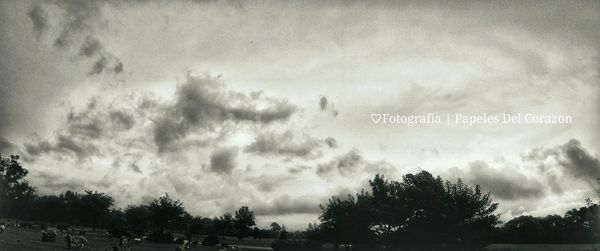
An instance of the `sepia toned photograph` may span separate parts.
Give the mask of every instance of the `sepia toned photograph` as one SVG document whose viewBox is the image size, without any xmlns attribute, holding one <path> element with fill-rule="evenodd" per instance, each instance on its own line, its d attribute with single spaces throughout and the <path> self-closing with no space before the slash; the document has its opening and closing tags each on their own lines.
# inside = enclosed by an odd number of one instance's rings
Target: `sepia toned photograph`
<svg viewBox="0 0 600 251">
<path fill-rule="evenodd" d="M 600 251 L 600 1 L 492 0 L 421 1 L 299 0 L 0 0 L 0 251 L 90 250 L 97 251 L 223 251 L 227 250 L 302 251 Z"/>
</svg>

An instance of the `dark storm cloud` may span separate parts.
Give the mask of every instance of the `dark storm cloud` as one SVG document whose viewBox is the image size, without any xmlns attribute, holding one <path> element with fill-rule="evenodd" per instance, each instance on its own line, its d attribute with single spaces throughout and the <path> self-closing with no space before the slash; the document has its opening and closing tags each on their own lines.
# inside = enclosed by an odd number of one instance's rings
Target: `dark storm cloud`
<svg viewBox="0 0 600 251">
<path fill-rule="evenodd" d="M 477 161 L 469 164 L 464 177 L 463 178 L 468 184 L 479 185 L 485 190 L 490 190 L 494 197 L 507 200 L 528 199 L 539 198 L 543 197 L 545 188 L 539 181 L 529 178 L 522 174 L 513 170 L 505 170 L 509 168 L 514 170 L 514 167 L 509 167 L 503 170 L 496 169 L 491 167 L 484 161 Z"/>
<path fill-rule="evenodd" d="M 154 133 L 154 141 L 160 152 L 173 149 L 179 140 L 183 138 L 191 131 L 199 130 L 210 131 L 215 131 L 227 123 L 248 122 L 262 124 L 267 124 L 277 121 L 287 121 L 297 109 L 285 100 L 260 97 L 254 98 L 246 94 L 227 90 L 221 80 L 217 78 L 188 76 L 186 82 L 178 86 L 174 103 L 164 107 L 163 116 L 156 119 L 156 125 Z"/>
<path fill-rule="evenodd" d="M 370 175 L 381 174 L 392 176 L 396 175 L 396 168 L 390 163 L 384 160 L 373 161 L 364 159 L 357 149 L 353 149 L 346 153 L 338 156 L 328 162 L 317 164 L 316 174 L 322 177 L 330 175 L 340 175 L 350 177 L 358 173 L 365 173 Z"/>
<path fill-rule="evenodd" d="M 209 165 L 210 170 L 216 173 L 221 174 L 230 174 L 237 164 L 236 160 L 238 153 L 238 147 L 233 147 L 231 148 L 226 148 L 216 149 L 210 156 L 210 167 Z"/>
<path fill-rule="evenodd" d="M 95 155 L 99 153 L 99 151 L 93 144 L 86 143 L 82 140 L 75 139 L 64 135 L 59 135 L 56 140 L 56 141 L 52 143 L 44 140 L 31 143 L 26 143 L 24 144 L 26 152 L 31 157 L 36 157 L 44 154 L 48 154 L 52 153 L 62 157 L 70 155 L 74 155 L 79 161 L 81 161 L 92 155 Z"/>
<path fill-rule="evenodd" d="M 68 117 L 67 122 L 69 129 L 70 134 L 75 135 L 79 135 L 92 138 L 99 138 L 103 135 L 104 131 L 104 121 L 100 120 L 99 118 L 93 117 L 82 116 L 81 114 L 76 114 L 70 113 Z"/>
<path fill-rule="evenodd" d="M 40 140 L 29 142 L 24 144 L 26 151 L 32 158 L 44 154 L 54 154 L 60 157 L 64 155 L 75 155 L 80 161 L 94 155 L 101 154 L 97 145 L 103 140 L 108 139 L 112 140 L 114 135 L 122 131 L 130 130 L 135 125 L 135 118 L 124 111 L 114 109 L 93 97 L 85 108 L 77 111 L 72 109 L 67 115 L 65 120 L 61 127 L 56 131 L 56 138 L 53 140 Z"/>
<path fill-rule="evenodd" d="M 105 49 L 99 39 L 94 36 L 95 31 L 95 27 L 102 19 L 102 8 L 106 5 L 112 3 L 109 1 L 85 1 L 63 0 L 57 0 L 40 3 L 36 3 L 30 10 L 28 15 L 32 22 L 36 37 L 39 39 L 43 33 L 50 29 L 56 29 L 58 36 L 54 39 L 53 46 L 59 49 L 70 51 L 78 49 L 77 55 L 82 58 L 92 60 L 92 67 L 87 74 L 92 75 L 103 73 L 113 73 L 118 74 L 123 71 L 123 65 L 120 59 Z M 50 26 L 48 21 L 46 8 L 51 6 L 58 7 L 61 11 L 61 15 L 55 15 L 57 26 L 55 27 Z"/>
<path fill-rule="evenodd" d="M 301 166 L 292 167 L 288 169 L 289 172 L 293 174 L 301 173 L 302 172 L 306 170 L 310 170 L 311 168 L 310 166 L 300 165 Z"/>
<path fill-rule="evenodd" d="M 280 134 L 272 132 L 264 132 L 259 134 L 252 143 L 245 148 L 245 152 L 249 152 L 261 154 L 292 156 L 307 158 L 312 158 L 320 155 L 319 147 L 321 146 L 321 142 L 318 140 L 305 135 L 302 137 L 296 137 L 291 131 L 287 131 Z"/>
<path fill-rule="evenodd" d="M 67 135 L 98 139 L 110 133 L 121 131 L 125 131 L 131 129 L 135 123 L 135 118 L 126 112 L 101 103 L 96 98 L 92 98 L 85 109 L 78 111 L 71 110 L 67 116 L 66 123 Z"/>
<path fill-rule="evenodd" d="M 79 55 L 81 56 L 88 57 L 92 57 L 98 54 L 103 48 L 102 44 L 96 39 L 92 37 L 87 37 L 83 44 L 82 45 L 79 51 Z"/>
<path fill-rule="evenodd" d="M 321 97 L 319 102 L 320 108 L 323 111 L 327 109 L 328 107 L 328 101 L 326 97 L 324 96 L 322 97 Z"/>
<path fill-rule="evenodd" d="M 326 163 L 318 164 L 316 172 L 320 176 L 321 176 L 335 172 L 339 172 L 339 174 L 346 176 L 350 175 L 359 169 L 362 164 L 364 164 L 364 161 L 362 157 L 356 149 L 354 149 L 343 155 L 338 156 L 333 160 Z"/>
<path fill-rule="evenodd" d="M 600 162 L 597 156 L 593 156 L 584 148 L 582 146 L 580 141 L 576 139 L 572 139 L 564 145 L 562 145 L 552 148 L 536 148 L 523 157 L 526 160 L 539 162 L 538 168 L 542 171 L 546 171 L 554 166 L 544 163 L 545 159 L 551 158 L 555 159 L 560 167 L 565 171 L 565 173 L 575 178 L 586 181 L 591 185 L 595 185 L 595 180 L 600 177 Z"/>
<path fill-rule="evenodd" d="M 94 22 L 100 19 L 101 15 L 101 8 L 108 2 L 104 1 L 86 1 L 64 0 L 52 1 L 56 6 L 60 8 L 63 12 L 62 18 L 60 20 L 59 35 L 55 40 L 54 45 L 58 47 L 65 47 L 70 45 L 81 33 L 90 31 L 93 27 Z"/>
<path fill-rule="evenodd" d="M 126 113 L 122 111 L 113 111 L 109 113 L 109 117 L 113 125 L 123 130 L 127 130 L 131 129 L 134 125 L 135 123 L 135 119 L 133 116 Z"/>
<path fill-rule="evenodd" d="M 326 96 L 322 96 L 319 101 L 319 106 L 321 111 L 325 111 L 330 113 L 333 117 L 336 117 L 338 114 L 339 113 L 334 104 L 329 102 L 329 101 Z"/>
<path fill-rule="evenodd" d="M 34 30 L 35 31 L 38 38 L 49 28 L 47 17 L 47 13 L 38 5 L 35 5 L 28 13 L 28 15 L 31 20 L 33 24 Z"/>
<path fill-rule="evenodd" d="M 327 145 L 331 148 L 335 148 L 339 145 L 338 144 L 336 139 L 331 137 L 328 137 L 324 140 Z"/>
<path fill-rule="evenodd" d="M 598 158 L 592 155 L 574 138 L 565 144 L 554 147 L 533 149 L 522 157 L 526 166 L 533 165 L 533 176 L 527 176 L 525 170 L 519 171 L 519 167 L 505 163 L 500 163 L 498 168 L 494 168 L 484 161 L 474 161 L 463 171 L 456 168 L 451 169 L 450 176 L 457 178 L 461 178 L 466 182 L 473 185 L 478 184 L 485 190 L 489 190 L 498 199 L 510 200 L 539 199 L 552 194 L 559 195 L 568 190 L 571 183 L 581 183 L 589 187 L 590 191 L 596 191 L 596 178 L 600 177 L 600 164 Z"/>
<path fill-rule="evenodd" d="M 249 183 L 253 184 L 259 191 L 264 192 L 270 192 L 274 191 L 279 187 L 283 185 L 283 183 L 291 179 L 291 177 L 284 177 L 277 175 L 268 175 L 264 174 L 257 177 L 249 178 L 247 179 Z"/>
<path fill-rule="evenodd" d="M 0 154 L 7 155 L 11 155 L 16 148 L 16 145 L 15 145 L 6 138 L 1 136 L 0 137 Z"/>
<path fill-rule="evenodd" d="M 319 203 L 312 197 L 305 196 L 307 197 L 292 198 L 286 194 L 275 199 L 271 202 L 263 205 L 258 205 L 253 207 L 253 211 L 258 215 L 279 215 L 302 214 L 313 214 L 320 213 Z"/>
</svg>

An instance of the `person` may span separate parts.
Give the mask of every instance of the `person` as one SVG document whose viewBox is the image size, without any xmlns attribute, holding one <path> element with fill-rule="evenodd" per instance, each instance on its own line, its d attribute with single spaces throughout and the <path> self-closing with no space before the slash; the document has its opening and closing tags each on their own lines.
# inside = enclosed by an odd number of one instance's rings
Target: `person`
<svg viewBox="0 0 600 251">
<path fill-rule="evenodd" d="M 0 233 L 2 233 L 6 230 L 6 226 L 3 224 L 1 225 L 0 226 Z"/>
</svg>

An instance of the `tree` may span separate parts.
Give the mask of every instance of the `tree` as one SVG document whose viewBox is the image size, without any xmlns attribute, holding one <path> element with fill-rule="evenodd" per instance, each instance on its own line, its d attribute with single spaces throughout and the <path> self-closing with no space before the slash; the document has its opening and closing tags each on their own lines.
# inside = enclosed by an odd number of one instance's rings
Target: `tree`
<svg viewBox="0 0 600 251">
<path fill-rule="evenodd" d="M 273 222 L 270 224 L 271 232 L 271 238 L 275 238 L 273 239 L 279 238 L 279 234 L 280 234 L 282 228 L 281 227 L 277 222 Z"/>
<path fill-rule="evenodd" d="M 82 207 L 81 213 L 83 221 L 91 226 L 95 232 L 96 227 L 101 221 L 107 217 L 114 202 L 114 199 L 106 194 L 95 191 L 86 190 L 85 193 L 81 198 L 81 203 Z"/>
<path fill-rule="evenodd" d="M 227 212 L 223 216 L 216 218 L 216 216 L 213 220 L 216 233 L 221 235 L 222 236 L 228 235 L 232 235 L 234 230 L 234 219 L 231 213 Z"/>
<path fill-rule="evenodd" d="M 67 218 L 67 210 L 66 205 L 64 201 L 61 197 L 54 195 L 48 195 L 46 196 L 37 197 L 35 201 L 35 208 L 36 212 L 37 220 L 47 221 L 53 223 L 65 222 Z"/>
<path fill-rule="evenodd" d="M 126 221 L 127 228 L 131 230 L 137 234 L 141 234 L 147 231 L 150 226 L 149 221 L 150 219 L 151 211 L 148 205 L 130 205 L 125 209 L 124 213 Z"/>
<path fill-rule="evenodd" d="M 286 239 L 288 238 L 288 234 L 287 229 L 285 225 L 282 225 L 280 234 L 279 235 L 279 239 Z"/>
<path fill-rule="evenodd" d="M 315 241 L 321 243 L 325 241 L 323 235 L 323 231 L 321 225 L 317 223 L 309 223 L 307 228 L 305 231 L 305 236 L 307 239 Z"/>
<path fill-rule="evenodd" d="M 107 231 L 111 236 L 115 237 L 126 236 L 130 236 L 130 232 L 126 229 L 127 224 L 127 220 L 124 212 L 120 210 L 116 209 L 111 209 L 107 216 L 106 216 L 102 225 Z"/>
<path fill-rule="evenodd" d="M 182 202 L 178 200 L 173 200 L 168 194 L 164 194 L 166 195 L 156 199 L 149 203 L 150 217 L 149 216 L 150 222 L 155 229 L 159 229 L 162 233 L 166 229 L 171 228 L 179 221 L 184 217 L 186 213 Z"/>
<path fill-rule="evenodd" d="M 243 206 L 235 212 L 234 225 L 235 231 L 238 238 L 242 239 L 250 235 L 251 231 L 251 227 L 256 225 L 255 220 L 254 212 L 250 210 L 247 206 Z"/>
<path fill-rule="evenodd" d="M 81 195 L 75 192 L 71 191 L 67 191 L 63 194 L 59 196 L 63 199 L 66 209 L 66 214 L 70 216 L 67 221 L 72 224 L 79 224 L 83 222 L 82 212 L 83 208 L 82 202 L 81 199 Z"/>
<path fill-rule="evenodd" d="M 0 154 L 0 217 L 26 217 L 27 210 L 31 210 L 31 204 L 35 198 L 35 190 L 25 179 L 28 173 L 27 169 L 23 168 L 19 162 L 19 156 L 16 155 L 12 155 L 8 158 L 3 158 Z"/>
<path fill-rule="evenodd" d="M 370 182 L 372 194 L 363 191 L 355 196 L 349 195 L 344 199 L 336 197 L 330 199 L 326 206 L 321 206 L 322 211 L 319 228 L 324 239 L 335 244 L 371 245 L 375 244 L 413 249 L 439 249 L 442 245 L 478 248 L 491 238 L 495 228 L 499 224 L 498 215 L 493 214 L 497 207 L 497 203 L 492 203 L 489 193 L 482 193 L 479 187 L 472 188 L 464 184 L 459 179 L 457 183 L 445 182 L 439 177 L 434 177 L 429 173 L 424 171 L 417 174 L 406 174 L 401 181 L 387 181 L 383 176 L 377 175 Z"/>
<path fill-rule="evenodd" d="M 373 215 L 369 207 L 369 198 L 367 193 L 360 193 L 356 197 L 349 195 L 344 199 L 337 197 L 332 197 L 325 206 L 320 206 L 323 212 L 319 218 L 321 221 L 321 227 L 325 240 L 332 243 L 337 246 L 341 244 L 347 247 L 351 244 L 360 244 L 364 245 L 372 242 L 374 235 L 370 228 L 372 221 Z"/>
<path fill-rule="evenodd" d="M 213 221 L 209 218 L 203 218 L 198 216 L 191 218 L 190 223 L 189 230 L 191 234 L 199 235 L 200 234 L 213 234 L 214 230 L 214 226 Z"/>
</svg>

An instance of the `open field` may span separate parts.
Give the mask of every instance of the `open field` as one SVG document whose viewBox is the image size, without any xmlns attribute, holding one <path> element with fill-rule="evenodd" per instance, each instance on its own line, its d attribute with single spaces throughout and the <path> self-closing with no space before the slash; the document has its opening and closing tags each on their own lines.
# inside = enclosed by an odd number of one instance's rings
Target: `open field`
<svg viewBox="0 0 600 251">
<path fill-rule="evenodd" d="M 41 231 L 39 230 L 8 227 L 6 231 L 0 234 L 0 251 L 16 251 L 47 250 L 51 251 L 60 250 L 66 250 L 66 245 L 62 235 L 57 236 L 56 242 L 41 242 Z M 118 243 L 118 238 L 114 238 L 110 239 L 104 236 L 89 234 L 86 237 L 88 241 L 86 250 L 96 250 L 100 251 L 109 250 Z M 131 251 L 139 250 L 148 251 L 171 250 L 175 250 L 175 244 L 163 244 L 146 241 L 139 244 L 131 244 Z M 271 250 L 271 247 L 250 247 L 256 245 L 266 246 L 267 241 L 246 240 L 242 241 L 227 238 L 225 243 L 239 245 L 244 250 Z M 213 251 L 218 249 L 215 247 L 211 247 L 200 246 L 189 249 L 192 251 Z"/>
<path fill-rule="evenodd" d="M 59 250 L 63 251 L 67 249 L 62 235 L 58 236 L 56 242 L 41 242 L 41 237 L 40 230 L 28 229 L 9 227 L 5 232 L 0 234 L 0 251 L 21 251 L 44 250 L 54 251 Z M 593 251 L 592 244 L 567 244 L 563 245 L 559 244 L 491 244 L 485 249 L 489 251 Z M 251 239 L 243 240 L 238 240 L 227 236 L 222 242 L 234 245 L 238 245 L 243 250 L 273 250 L 269 247 L 272 240 L 255 240 Z M 118 240 L 117 238 L 110 239 L 100 235 L 89 234 L 85 237 L 88 239 L 87 250 L 96 250 L 101 251 L 108 250 L 117 244 Z M 131 245 L 131 250 L 148 251 L 171 250 L 175 250 L 175 245 L 171 244 L 163 244 L 146 241 L 146 242 Z M 189 249 L 193 251 L 214 251 L 218 248 L 199 246 Z M 329 250 L 327 247 L 322 250 Z M 600 244 L 596 247 L 600 248 Z"/>
<path fill-rule="evenodd" d="M 485 249 L 491 251 L 594 251 L 592 244 L 491 244 Z M 596 245 L 596 248 L 600 250 L 600 245 Z"/>
</svg>

